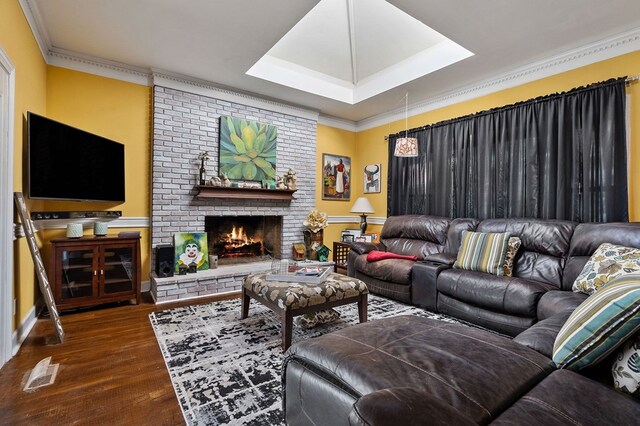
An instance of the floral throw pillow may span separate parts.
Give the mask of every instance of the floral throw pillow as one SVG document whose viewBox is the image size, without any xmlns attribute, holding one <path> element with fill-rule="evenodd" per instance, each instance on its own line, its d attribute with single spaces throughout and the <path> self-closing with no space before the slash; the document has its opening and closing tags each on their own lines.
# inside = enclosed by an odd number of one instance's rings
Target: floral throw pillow
<svg viewBox="0 0 640 426">
<path fill-rule="evenodd" d="M 517 237 L 510 237 L 508 241 L 508 245 L 505 257 L 504 267 L 504 276 L 509 277 L 513 275 L 514 262 L 518 251 L 521 245 L 521 240 Z"/>
<path fill-rule="evenodd" d="M 573 292 L 582 292 L 590 295 L 606 285 L 610 281 L 619 276 L 637 272 L 640 272 L 640 249 L 629 247 L 620 246 L 608 243 L 602 243 L 593 254 L 575 281 L 572 288 Z"/>
<path fill-rule="evenodd" d="M 614 387 L 618 390 L 629 394 L 640 399 L 640 334 L 637 334 L 625 343 L 622 349 L 617 355 L 613 364 L 612 369 Z"/>
</svg>

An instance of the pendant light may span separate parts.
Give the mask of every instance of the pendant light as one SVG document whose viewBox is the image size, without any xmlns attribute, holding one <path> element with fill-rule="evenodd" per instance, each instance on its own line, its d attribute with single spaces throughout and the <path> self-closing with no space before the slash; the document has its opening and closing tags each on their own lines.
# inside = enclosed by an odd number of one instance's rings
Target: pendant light
<svg viewBox="0 0 640 426">
<path fill-rule="evenodd" d="M 418 157 L 418 142 L 417 138 L 413 137 L 408 137 L 408 91 L 405 95 L 405 136 L 400 138 L 396 139 L 394 154 L 395 157 Z"/>
</svg>

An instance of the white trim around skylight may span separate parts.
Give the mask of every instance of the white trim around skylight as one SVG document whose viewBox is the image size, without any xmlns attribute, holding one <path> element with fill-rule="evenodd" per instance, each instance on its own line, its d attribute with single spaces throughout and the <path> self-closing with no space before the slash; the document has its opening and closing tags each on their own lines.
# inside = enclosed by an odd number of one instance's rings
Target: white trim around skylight
<svg viewBox="0 0 640 426">
<path fill-rule="evenodd" d="M 446 39 L 434 46 L 410 57 L 358 82 L 354 89 L 354 103 L 360 102 L 376 95 L 443 68 L 473 55 L 474 54 L 451 40 Z"/>
<path fill-rule="evenodd" d="M 266 54 L 247 71 L 245 74 L 258 78 L 310 93 L 329 98 L 350 104 L 354 104 L 354 95 L 355 91 L 353 83 L 333 77 L 327 75 L 281 59 Z"/>
<path fill-rule="evenodd" d="M 356 0 L 347 0 L 346 5 L 341 0 L 322 0 L 247 71 L 247 75 L 352 105 L 470 57 L 473 53 L 385 0 L 359 0 L 359 8 L 354 8 Z M 356 19 L 359 11 L 378 24 L 389 20 L 415 36 L 415 53 L 403 53 L 391 63 L 384 63 L 378 72 L 363 70 L 363 78 L 357 78 L 362 68 L 357 59 L 361 55 L 370 66 L 373 58 L 385 57 L 385 51 L 397 50 L 396 39 L 378 39 L 377 45 L 367 44 L 379 32 L 374 26 L 356 27 Z M 349 45 L 349 56 L 328 54 L 325 48 L 327 43 L 338 52 L 340 43 Z M 349 28 L 335 28 L 331 31 L 325 31 L 332 20 L 343 23 Z M 345 73 L 340 71 L 350 67 L 350 80 L 346 80 Z M 362 46 L 357 43 L 358 35 Z M 299 52 L 308 52 L 305 56 Z M 327 68 L 327 63 L 334 65 Z M 346 13 L 346 19 L 341 18 Z"/>
<path fill-rule="evenodd" d="M 301 66 L 267 54 L 249 69 L 246 74 L 296 89 L 350 104 L 355 104 L 398 86 L 472 56 L 473 53 L 454 42 L 447 39 L 434 46 L 380 71 L 354 84 Z"/>
</svg>

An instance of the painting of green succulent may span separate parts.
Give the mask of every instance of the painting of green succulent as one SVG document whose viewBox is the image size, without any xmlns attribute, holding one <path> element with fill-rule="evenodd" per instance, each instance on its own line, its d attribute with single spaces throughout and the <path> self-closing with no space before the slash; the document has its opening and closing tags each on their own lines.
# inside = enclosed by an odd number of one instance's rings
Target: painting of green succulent
<svg viewBox="0 0 640 426">
<path fill-rule="evenodd" d="M 220 135 L 219 170 L 220 174 L 226 174 L 229 179 L 238 180 L 259 181 L 276 178 L 276 156 L 277 128 L 272 125 L 262 124 L 257 122 L 225 116 L 220 116 Z"/>
</svg>

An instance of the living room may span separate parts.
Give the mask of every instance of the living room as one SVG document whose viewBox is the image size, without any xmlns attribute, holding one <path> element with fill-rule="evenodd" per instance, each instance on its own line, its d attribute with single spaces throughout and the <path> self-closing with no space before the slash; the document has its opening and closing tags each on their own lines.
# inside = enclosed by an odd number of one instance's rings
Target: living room
<svg viewBox="0 0 640 426">
<path fill-rule="evenodd" d="M 183 424 L 196 403 L 185 409 L 178 400 L 148 314 L 232 299 L 238 304 L 243 278 L 194 285 L 202 290 L 159 289 L 153 248 L 173 243 L 174 233 L 204 232 L 207 216 L 278 216 L 282 227 L 279 258 L 292 258 L 292 244 L 304 241 L 304 220 L 313 208 L 328 215 L 322 243 L 333 251 L 345 229 L 359 229 L 362 211 L 353 211 L 354 202 L 364 196 L 371 204 L 366 231 L 378 241 L 391 211 L 401 205 L 403 184 L 397 171 L 416 159 L 394 156 L 393 143 L 402 136 L 413 136 L 426 126 L 615 79 L 630 78 L 624 85 L 627 161 L 625 207 L 628 222 L 640 221 L 640 171 L 634 165 L 640 154 L 638 118 L 640 94 L 640 11 L 634 1 L 621 1 L 602 6 L 595 2 L 549 6 L 547 18 L 525 2 L 494 2 L 489 6 L 467 2 L 453 7 L 431 2 L 392 1 L 387 3 L 452 38 L 474 54 L 424 76 L 417 76 L 373 95 L 351 92 L 352 99 L 328 97 L 300 86 L 287 87 L 281 82 L 244 74 L 321 1 L 308 1 L 255 6 L 250 2 L 224 2 L 171 9 L 150 13 L 148 1 L 127 15 L 127 1 L 112 7 L 78 4 L 72 1 L 6 0 L 0 6 L 0 63 L 7 76 L 0 99 L 14 101 L 1 112 L 11 110 L 10 138 L 2 140 L 2 175 L 3 217 L 0 255 L 3 364 L 0 385 L 7 397 L 1 407 L 12 415 L 10 423 L 65 421 L 74 422 L 102 422 L 130 408 L 140 413 L 121 417 L 118 422 Z M 56 335 L 49 318 L 38 318 L 44 304 L 30 248 L 13 205 L 13 192 L 24 192 L 28 212 L 118 211 L 118 218 L 106 220 L 110 234 L 139 232 L 141 304 L 62 310 L 61 322 L 68 341 L 58 346 L 49 341 Z M 27 134 L 28 112 L 123 144 L 126 159 L 123 202 L 60 201 L 28 197 Z M 209 180 L 218 175 L 223 115 L 277 127 L 277 178 L 294 170 L 296 181 L 291 200 L 206 198 L 196 196 L 201 164 L 206 168 L 206 190 L 230 191 Z M 23 374 L 48 355 L 61 366 L 56 384 L 25 394 L 20 385 Z M 54 252 L 51 241 L 65 238 L 70 220 L 34 221 L 35 239 L 47 270 Z M 339 198 L 325 189 L 324 168 L 332 157 L 349 163 L 349 196 Z M 227 17 L 257 12 L 269 13 L 261 35 L 233 33 L 241 19 Z M 171 58 L 145 63 L 124 47 L 131 44 L 137 51 L 172 48 Z M 379 191 L 369 192 L 365 184 L 367 166 L 379 167 Z M 183 276 L 189 282 L 224 270 L 220 267 Z M 84 236 L 92 236 L 95 219 L 81 220 Z M 53 400 L 60 404 L 67 396 L 75 403 L 57 414 Z M 191 60 L 209 49 L 215 51 L 193 69 Z M 119 360 L 129 351 L 141 360 L 129 365 Z M 449 216 L 479 218 L 510 217 L 478 213 Z M 197 128 L 182 125 L 183 114 L 191 114 Z M 114 366 L 98 370 L 97 353 Z M 110 338 L 134 339 L 116 349 Z M 376 302 L 371 293 L 369 322 L 373 324 Z M 99 407 L 89 408 L 95 395 L 106 400 Z M 205 150 L 213 154 L 209 160 L 198 159 Z M 294 328 L 293 344 L 300 338 L 300 329 Z M 347 53 L 348 72 L 356 71 Z M 167 20 L 157 29 L 153 18 Z M 246 49 L 242 54 L 223 44 Z M 127 385 L 141 393 L 128 395 Z M 276 332 L 276 347 L 280 350 L 280 333 Z M 85 326 L 98 318 L 92 331 Z M 395 77 L 386 74 L 385 85 Z M 587 217 L 584 222 L 603 221 Z M 105 50 L 92 50 L 92 43 Z M 240 319 L 239 306 L 234 321 Z"/>
</svg>

